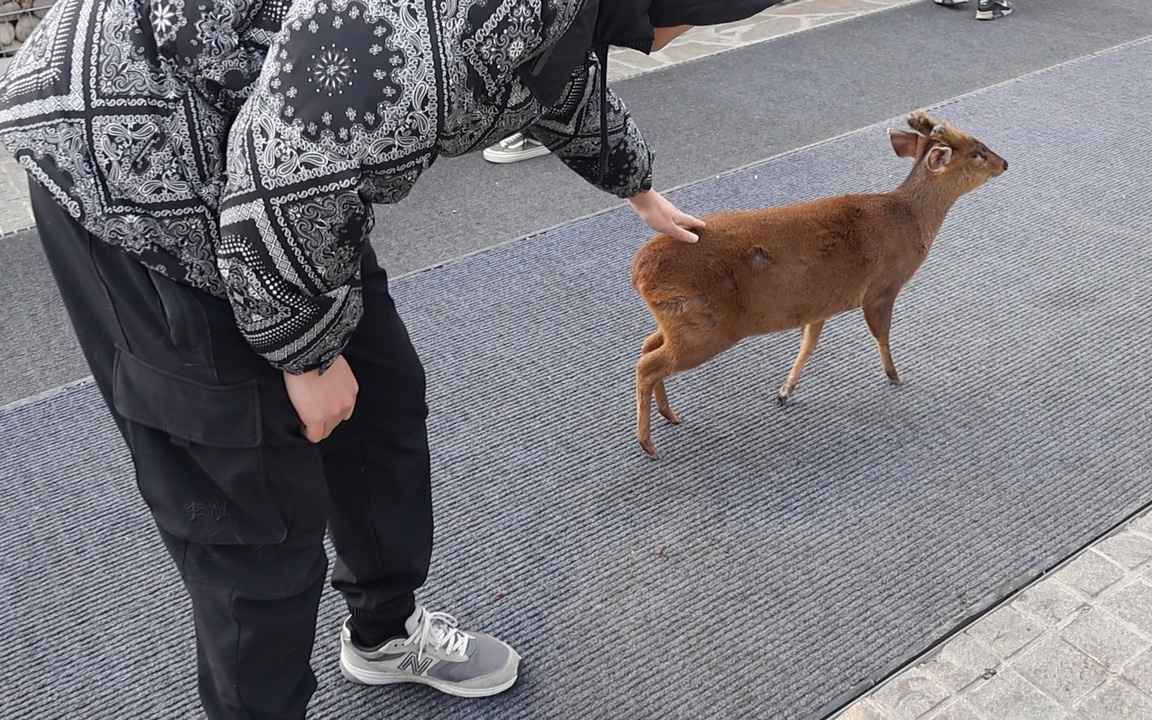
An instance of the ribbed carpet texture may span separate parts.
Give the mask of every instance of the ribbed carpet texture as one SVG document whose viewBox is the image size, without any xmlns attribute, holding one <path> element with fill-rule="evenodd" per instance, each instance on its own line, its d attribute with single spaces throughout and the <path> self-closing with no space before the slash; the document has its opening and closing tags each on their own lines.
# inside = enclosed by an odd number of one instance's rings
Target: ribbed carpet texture
<svg viewBox="0 0 1152 720">
<path fill-rule="evenodd" d="M 609 213 L 395 282 L 393 293 L 428 367 L 438 526 L 433 574 L 420 600 L 511 641 L 524 655 L 521 679 L 507 694 L 484 700 L 458 700 L 421 687 L 365 688 L 345 683 L 335 666 L 342 603 L 332 590 L 324 595 L 314 661 L 320 684 L 310 716 L 328 720 L 352 718 L 817 718 L 923 651 L 996 600 L 1152 501 L 1152 307 L 1152 195 L 1149 191 L 1152 42 L 1142 41 L 950 102 L 931 111 L 983 140 L 1010 162 L 1010 171 L 957 202 L 925 266 L 897 301 L 892 348 L 906 385 L 889 387 L 859 312 L 831 321 L 790 405 L 778 408 L 774 397 L 798 346 L 798 332 L 753 339 L 667 385 L 683 425 L 654 424 L 662 461 L 645 459 L 634 441 L 633 366 L 653 322 L 628 282 L 632 253 L 649 234 L 628 211 Z M 188 603 L 136 494 L 126 455 L 93 387 L 81 385 L 0 415 L 0 629 L 0 716 L 7 718 L 186 718 L 198 715 Z M 672 193 L 681 208 L 699 214 L 895 187 L 911 166 L 893 155 L 882 126 L 875 126 Z"/>
</svg>

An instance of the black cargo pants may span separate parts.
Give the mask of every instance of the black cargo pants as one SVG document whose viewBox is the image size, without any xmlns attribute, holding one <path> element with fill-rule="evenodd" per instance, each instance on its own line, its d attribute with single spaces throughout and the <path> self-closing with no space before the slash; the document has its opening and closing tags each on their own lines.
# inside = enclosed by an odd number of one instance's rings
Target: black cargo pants
<svg viewBox="0 0 1152 720">
<path fill-rule="evenodd" d="M 362 266 L 365 315 L 344 353 L 361 387 L 354 414 L 318 446 L 303 438 L 280 373 L 253 352 L 235 327 L 229 303 L 160 276 L 82 229 L 35 181 L 29 181 L 32 204 L 45 252 L 93 375 L 131 451 L 139 487 L 191 598 L 196 630 L 200 697 L 209 718 L 301 718 L 317 683 L 310 667 L 318 605 L 328 563 L 322 540 L 327 527 L 337 554 L 332 583 L 344 596 L 352 614 L 367 622 L 395 620 L 412 612 L 415 591 L 426 579 L 432 545 L 432 516 L 423 370 L 388 292 L 387 279 L 369 248 Z M 337 649 L 325 643 L 320 658 L 334 663 Z"/>
</svg>

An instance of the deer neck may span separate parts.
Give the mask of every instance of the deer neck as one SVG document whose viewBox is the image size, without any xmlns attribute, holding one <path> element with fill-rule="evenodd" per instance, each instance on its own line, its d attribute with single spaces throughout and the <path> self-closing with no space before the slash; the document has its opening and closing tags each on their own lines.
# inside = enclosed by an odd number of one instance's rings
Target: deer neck
<svg viewBox="0 0 1152 720">
<path fill-rule="evenodd" d="M 939 230 L 948 212 L 960 194 L 952 189 L 947 181 L 918 165 L 899 187 L 893 190 L 892 194 L 905 199 L 919 218 L 921 225 L 932 238 Z"/>
</svg>

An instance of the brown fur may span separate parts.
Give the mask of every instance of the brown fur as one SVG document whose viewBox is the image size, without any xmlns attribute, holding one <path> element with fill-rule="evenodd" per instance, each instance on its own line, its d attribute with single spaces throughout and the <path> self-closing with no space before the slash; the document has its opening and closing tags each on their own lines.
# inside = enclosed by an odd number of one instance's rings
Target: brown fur
<svg viewBox="0 0 1152 720">
<path fill-rule="evenodd" d="M 650 437 L 650 404 L 654 394 L 659 412 L 671 422 L 678 422 L 665 397 L 664 379 L 697 366 L 749 336 L 802 328 L 801 349 L 777 398 L 784 404 L 797 384 L 803 366 L 815 348 L 825 320 L 834 315 L 860 307 L 876 341 L 885 372 L 893 383 L 899 383 L 888 342 L 893 305 L 899 292 L 922 264 L 949 209 L 959 197 L 1006 170 L 1006 162 L 973 137 L 918 111 L 907 122 L 916 132 L 888 131 L 896 155 L 916 159 L 912 171 L 900 186 L 885 194 L 849 195 L 751 211 L 710 215 L 697 243 L 686 243 L 657 234 L 636 253 L 632 279 L 659 326 L 643 345 L 643 354 L 637 365 L 637 438 L 647 455 L 659 457 Z"/>
</svg>

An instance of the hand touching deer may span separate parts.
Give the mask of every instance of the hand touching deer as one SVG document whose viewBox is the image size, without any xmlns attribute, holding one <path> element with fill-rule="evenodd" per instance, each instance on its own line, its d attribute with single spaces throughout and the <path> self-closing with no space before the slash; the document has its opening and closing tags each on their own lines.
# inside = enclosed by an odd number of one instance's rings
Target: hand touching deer
<svg viewBox="0 0 1152 720">
<path fill-rule="evenodd" d="M 701 364 L 748 337 L 801 327 L 801 348 L 777 397 L 781 404 L 789 399 L 829 317 L 861 307 L 868 327 L 877 344 L 883 368 L 892 383 L 900 383 L 888 344 L 894 300 L 925 259 L 949 209 L 959 197 L 1005 171 L 1008 163 L 970 135 L 918 111 L 907 120 L 914 132 L 889 130 L 890 143 L 898 156 L 915 159 L 912 171 L 896 189 L 884 194 L 848 195 L 777 207 L 708 216 L 697 243 L 686 245 L 661 233 L 638 250 L 633 267 L 633 283 L 653 314 L 659 329 L 645 340 L 636 369 L 638 442 L 649 456 L 659 457 L 650 436 L 652 394 L 659 412 L 672 423 L 679 421 L 669 406 L 663 380 Z"/>
</svg>

